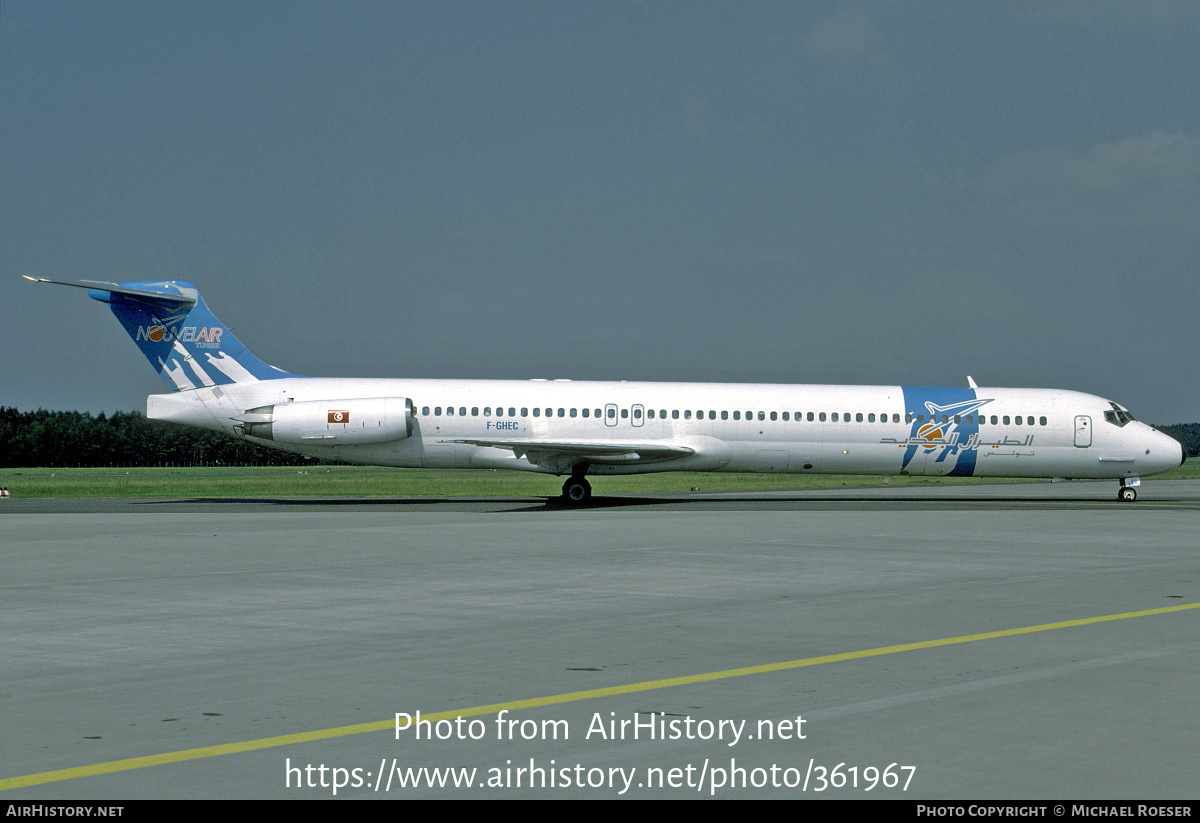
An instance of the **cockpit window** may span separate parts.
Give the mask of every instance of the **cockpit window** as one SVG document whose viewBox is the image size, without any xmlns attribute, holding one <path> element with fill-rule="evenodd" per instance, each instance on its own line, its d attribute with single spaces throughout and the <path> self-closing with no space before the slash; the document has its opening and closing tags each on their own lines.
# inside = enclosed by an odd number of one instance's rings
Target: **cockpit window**
<svg viewBox="0 0 1200 823">
<path fill-rule="evenodd" d="M 1133 419 L 1132 415 L 1125 411 L 1105 411 L 1104 416 L 1106 421 L 1121 428 Z"/>
<path fill-rule="evenodd" d="M 1111 410 L 1104 413 L 1104 417 L 1106 421 L 1119 427 L 1122 427 L 1135 419 L 1133 415 L 1125 409 L 1110 401 Z"/>
</svg>

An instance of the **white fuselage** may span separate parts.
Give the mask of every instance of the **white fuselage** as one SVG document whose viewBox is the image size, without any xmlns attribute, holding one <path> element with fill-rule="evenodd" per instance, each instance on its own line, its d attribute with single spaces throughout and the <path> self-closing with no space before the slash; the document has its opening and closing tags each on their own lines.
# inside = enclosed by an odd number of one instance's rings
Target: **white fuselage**
<svg viewBox="0 0 1200 823">
<path fill-rule="evenodd" d="M 1108 420 L 1119 407 L 1097 396 L 1062 390 L 989 388 L 965 389 L 877 386 L 530 381 L 286 378 L 201 388 L 148 398 L 148 417 L 228 432 L 298 453 L 350 463 L 407 467 L 486 468 L 569 474 L 580 460 L 562 448 L 539 450 L 537 443 L 628 446 L 630 455 L 588 460 L 588 474 L 623 474 L 662 471 L 714 471 L 1008 477 L 1124 478 L 1163 472 L 1180 464 L 1184 456 L 1178 442 L 1139 422 Z M 333 419 L 337 410 L 357 425 L 364 416 L 351 408 L 356 400 L 402 397 L 412 402 L 408 434 L 382 442 L 365 442 Z M 309 403 L 323 415 L 312 432 L 293 442 L 264 442 L 241 423 L 253 409 L 282 408 L 292 403 Z M 637 445 L 677 447 L 677 454 L 637 454 Z"/>
</svg>

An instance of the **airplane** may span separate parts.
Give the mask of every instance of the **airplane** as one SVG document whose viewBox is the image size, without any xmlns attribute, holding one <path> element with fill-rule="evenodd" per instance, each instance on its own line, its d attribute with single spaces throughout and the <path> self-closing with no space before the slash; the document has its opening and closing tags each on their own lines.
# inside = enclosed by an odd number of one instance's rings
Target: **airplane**
<svg viewBox="0 0 1200 823">
<path fill-rule="evenodd" d="M 1134 419 L 1125 407 L 1094 395 L 1055 389 L 980 388 L 970 376 L 966 387 L 738 384 L 511 380 L 316 378 L 290 373 L 259 360 L 209 310 L 193 283 L 178 280 L 125 282 L 59 281 L 25 276 L 28 280 L 86 288 L 89 296 L 107 305 L 173 392 L 148 396 L 147 417 L 216 431 L 302 455 L 353 464 L 410 467 L 508 469 L 566 476 L 561 495 L 567 504 L 585 504 L 592 492 L 587 476 L 679 471 L 997 477 L 1118 480 L 1117 500 L 1134 502 L 1141 478 L 1181 466 L 1185 458 L 1181 443 Z"/>
</svg>

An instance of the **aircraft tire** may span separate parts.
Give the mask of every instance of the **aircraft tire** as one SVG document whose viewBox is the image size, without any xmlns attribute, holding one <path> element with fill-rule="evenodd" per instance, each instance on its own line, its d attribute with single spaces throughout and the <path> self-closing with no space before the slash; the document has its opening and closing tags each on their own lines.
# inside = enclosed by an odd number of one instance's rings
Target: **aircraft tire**
<svg viewBox="0 0 1200 823">
<path fill-rule="evenodd" d="M 1137 497 L 1136 489 L 1132 487 L 1121 487 L 1118 492 L 1118 500 L 1125 502 L 1134 502 Z"/>
<path fill-rule="evenodd" d="M 563 484 L 562 495 L 564 502 L 573 505 L 580 505 L 585 503 L 590 500 L 591 492 L 591 486 L 585 478 L 581 477 L 571 477 Z"/>
</svg>

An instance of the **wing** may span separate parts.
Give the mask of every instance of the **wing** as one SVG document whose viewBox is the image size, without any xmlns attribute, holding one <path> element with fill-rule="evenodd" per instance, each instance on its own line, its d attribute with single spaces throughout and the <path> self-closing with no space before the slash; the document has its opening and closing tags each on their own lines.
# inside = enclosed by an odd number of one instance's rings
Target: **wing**
<svg viewBox="0 0 1200 823">
<path fill-rule="evenodd" d="M 452 439 L 437 442 L 466 444 L 511 450 L 517 458 L 526 457 L 532 464 L 545 465 L 569 466 L 578 463 L 622 465 L 659 462 L 685 457 L 695 453 L 694 449 L 680 446 L 644 443 L 585 442 L 564 442 L 533 440 L 504 440 Z"/>
</svg>

